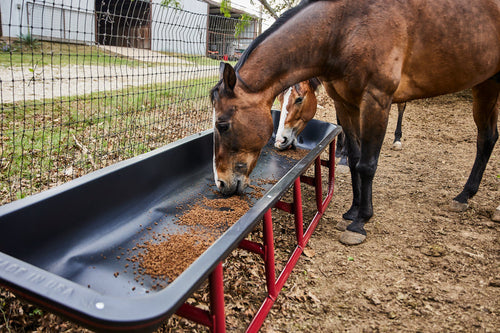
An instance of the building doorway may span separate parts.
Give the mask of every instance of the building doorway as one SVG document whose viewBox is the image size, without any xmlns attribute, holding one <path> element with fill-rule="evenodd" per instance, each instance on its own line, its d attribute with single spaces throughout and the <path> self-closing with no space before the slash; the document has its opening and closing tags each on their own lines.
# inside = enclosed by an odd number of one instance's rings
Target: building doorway
<svg viewBox="0 0 500 333">
<path fill-rule="evenodd" d="M 95 0 L 96 26 L 96 40 L 97 44 L 124 47 L 129 47 L 145 49 L 151 49 L 151 0 Z"/>
</svg>

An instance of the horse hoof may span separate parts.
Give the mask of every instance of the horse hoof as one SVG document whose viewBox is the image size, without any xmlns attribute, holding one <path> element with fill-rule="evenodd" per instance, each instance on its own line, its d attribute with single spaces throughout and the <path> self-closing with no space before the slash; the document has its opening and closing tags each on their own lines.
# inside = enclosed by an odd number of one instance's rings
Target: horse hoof
<svg viewBox="0 0 500 333">
<path fill-rule="evenodd" d="M 346 231 L 347 226 L 353 221 L 351 221 L 347 220 L 343 219 L 336 224 L 335 228 L 340 231 Z"/>
<path fill-rule="evenodd" d="M 498 207 L 497 207 L 491 219 L 492 219 L 492 221 L 496 222 L 500 222 L 500 206 Z"/>
<path fill-rule="evenodd" d="M 362 243 L 363 243 L 366 238 L 366 236 L 362 234 L 347 230 L 342 233 L 342 234 L 339 240 L 342 244 L 349 245 L 358 245 Z"/>
<path fill-rule="evenodd" d="M 392 150 L 398 151 L 402 150 L 402 143 L 399 141 L 395 141 L 397 142 L 394 142 L 392 146 Z"/>
<path fill-rule="evenodd" d="M 336 172 L 339 173 L 348 173 L 349 171 L 349 167 L 346 165 L 337 165 L 336 168 Z"/>
<path fill-rule="evenodd" d="M 461 212 L 465 211 L 468 207 L 468 203 L 461 203 L 455 200 L 453 200 L 450 205 L 450 210 L 454 212 Z"/>
</svg>

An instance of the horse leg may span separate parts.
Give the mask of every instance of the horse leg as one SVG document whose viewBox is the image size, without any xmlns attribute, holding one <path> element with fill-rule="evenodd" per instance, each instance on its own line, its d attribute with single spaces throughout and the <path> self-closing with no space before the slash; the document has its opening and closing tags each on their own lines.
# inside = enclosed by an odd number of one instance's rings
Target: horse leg
<svg viewBox="0 0 500 333">
<path fill-rule="evenodd" d="M 344 157 L 347 154 L 347 160 L 351 175 L 351 182 L 353 193 L 352 203 L 350 209 L 342 216 L 346 220 L 353 220 L 358 215 L 360 195 L 360 180 L 358 172 L 356 170 L 356 165 L 359 160 L 360 153 L 359 140 L 359 116 L 359 111 L 339 101 L 335 101 L 335 107 L 337 114 L 339 124 L 341 124 L 343 131 L 343 146 L 342 148 Z M 336 227 L 344 230 L 348 223 L 343 223 L 343 227 Z"/>
<path fill-rule="evenodd" d="M 338 163 L 338 166 L 343 166 L 347 167 L 348 166 L 347 157 L 348 159 L 347 151 L 347 147 L 345 143 L 345 137 L 343 138 L 344 142 L 344 143 L 341 149 L 340 154 L 340 159 Z"/>
<path fill-rule="evenodd" d="M 397 151 L 402 150 L 402 145 L 401 141 L 402 133 L 402 121 L 404 112 L 406 107 L 406 103 L 397 103 L 398 111 L 398 115 L 397 126 L 394 135 L 394 139 L 392 149 Z"/>
<path fill-rule="evenodd" d="M 341 156 L 342 150 L 344 147 L 344 134 L 342 131 L 337 137 L 336 148 L 335 158 L 340 158 Z M 337 120 L 337 124 L 341 126 L 339 122 Z"/>
<path fill-rule="evenodd" d="M 355 163 L 354 174 L 353 179 L 359 179 L 359 193 L 357 214 L 340 237 L 340 242 L 347 245 L 354 245 L 362 243 L 366 237 L 366 232 L 363 225 L 373 216 L 372 193 L 372 189 L 373 179 L 377 168 L 378 160 L 386 131 L 391 104 L 391 97 L 379 91 L 368 91 L 362 100 L 360 107 L 360 133 L 359 137 L 360 147 L 360 153 L 359 158 L 355 161 L 349 161 L 350 166 Z M 349 160 L 351 157 L 351 153 L 349 153 Z"/>
<path fill-rule="evenodd" d="M 473 112 L 474 120 L 478 130 L 477 139 L 477 150 L 475 160 L 471 172 L 462 192 L 453 199 L 451 206 L 452 211 L 464 211 L 468 206 L 468 199 L 472 198 L 477 192 L 486 166 L 498 137 L 497 121 L 498 119 L 498 108 L 500 88 L 500 83 L 490 79 L 472 88 L 473 98 Z"/>
<path fill-rule="evenodd" d="M 344 132 L 342 132 L 338 135 L 337 139 L 336 148 L 336 156 L 334 157 L 342 159 L 347 153 L 346 152 L 345 136 Z M 337 120 L 337 124 L 341 126 L 342 128 L 342 126 Z"/>
<path fill-rule="evenodd" d="M 336 164 L 339 166 L 347 166 L 347 147 L 345 141 L 345 135 L 343 131 L 342 133 L 340 133 L 337 139 L 336 152 L 336 158 L 340 159 L 338 163 Z M 337 124 L 342 125 L 339 120 L 337 115 Z"/>
</svg>

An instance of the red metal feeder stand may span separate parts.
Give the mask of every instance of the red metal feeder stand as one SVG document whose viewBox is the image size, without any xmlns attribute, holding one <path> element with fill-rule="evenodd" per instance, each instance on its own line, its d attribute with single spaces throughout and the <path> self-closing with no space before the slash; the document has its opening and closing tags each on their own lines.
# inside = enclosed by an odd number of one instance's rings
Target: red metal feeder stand
<svg viewBox="0 0 500 333">
<path fill-rule="evenodd" d="M 318 154 L 314 162 L 314 177 L 303 175 L 296 178 L 293 185 L 293 203 L 277 201 L 274 207 L 281 210 L 294 215 L 296 239 L 297 245 L 276 280 L 272 211 L 268 208 L 263 217 L 263 244 L 244 239 L 240 242 L 239 247 L 261 256 L 264 262 L 267 288 L 267 295 L 245 332 L 258 332 L 278 295 L 291 273 L 314 231 L 333 196 L 335 175 L 335 139 L 329 145 L 329 160 L 322 160 Z M 209 276 L 210 294 L 210 312 L 185 303 L 175 312 L 180 316 L 206 326 L 213 332 L 221 333 L 226 331 L 225 322 L 223 278 L 223 269 L 221 261 Z M 304 226 L 302 205 L 301 182 L 314 187 L 317 211 L 304 232 Z M 323 199 L 321 166 L 329 168 L 327 196 Z"/>
</svg>

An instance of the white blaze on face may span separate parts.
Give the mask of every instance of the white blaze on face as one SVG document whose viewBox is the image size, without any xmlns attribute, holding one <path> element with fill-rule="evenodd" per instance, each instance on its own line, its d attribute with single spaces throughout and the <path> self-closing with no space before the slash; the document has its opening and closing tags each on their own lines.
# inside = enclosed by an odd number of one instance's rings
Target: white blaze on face
<svg viewBox="0 0 500 333">
<path fill-rule="evenodd" d="M 287 107 L 289 98 L 291 94 L 292 88 L 289 88 L 286 92 L 284 96 L 281 111 L 279 124 L 276 136 L 275 145 L 275 147 L 279 148 L 281 143 L 284 142 L 283 134 L 286 117 L 287 117 L 288 113 Z"/>
<path fill-rule="evenodd" d="M 215 139 L 214 137 L 213 148 L 213 170 L 215 183 L 218 188 L 219 186 L 218 175 L 217 173 L 215 157 Z M 216 121 L 215 116 L 215 108 L 213 108 L 213 126 L 215 132 L 215 126 Z M 215 137 L 215 133 L 214 131 L 214 135 Z"/>
</svg>

